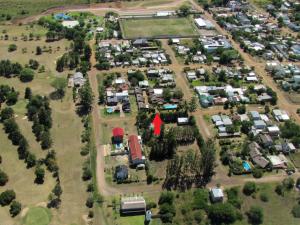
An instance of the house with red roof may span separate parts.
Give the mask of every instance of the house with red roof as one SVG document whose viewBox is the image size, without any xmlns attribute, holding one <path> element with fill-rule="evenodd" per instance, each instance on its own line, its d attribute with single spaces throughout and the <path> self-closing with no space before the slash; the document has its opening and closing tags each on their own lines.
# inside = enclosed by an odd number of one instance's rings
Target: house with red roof
<svg viewBox="0 0 300 225">
<path fill-rule="evenodd" d="M 117 127 L 112 130 L 113 136 L 113 142 L 116 143 L 122 143 L 123 141 L 124 134 L 124 130 L 122 128 L 118 127 Z"/>
<path fill-rule="evenodd" d="M 142 151 L 140 143 L 137 135 L 130 135 L 128 139 L 129 155 L 129 160 L 131 164 L 131 165 L 136 166 L 140 164 L 144 164 L 144 159 L 142 155 Z"/>
</svg>

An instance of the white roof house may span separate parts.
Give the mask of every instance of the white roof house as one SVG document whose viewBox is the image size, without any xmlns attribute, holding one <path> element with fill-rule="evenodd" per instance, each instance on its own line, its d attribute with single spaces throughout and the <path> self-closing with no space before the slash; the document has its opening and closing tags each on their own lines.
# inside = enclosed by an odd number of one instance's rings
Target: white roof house
<svg viewBox="0 0 300 225">
<path fill-rule="evenodd" d="M 194 19 L 194 20 L 196 24 L 199 28 L 205 28 L 206 27 L 206 23 L 204 19 L 200 18 L 198 18 Z"/>
<path fill-rule="evenodd" d="M 67 21 L 63 21 L 62 24 L 63 26 L 69 28 L 73 28 L 78 25 L 79 25 L 79 22 L 76 20 L 70 20 L 72 21 L 65 20 Z"/>
<path fill-rule="evenodd" d="M 178 117 L 177 120 L 178 125 L 184 125 L 188 124 L 189 120 L 187 117 Z"/>
</svg>

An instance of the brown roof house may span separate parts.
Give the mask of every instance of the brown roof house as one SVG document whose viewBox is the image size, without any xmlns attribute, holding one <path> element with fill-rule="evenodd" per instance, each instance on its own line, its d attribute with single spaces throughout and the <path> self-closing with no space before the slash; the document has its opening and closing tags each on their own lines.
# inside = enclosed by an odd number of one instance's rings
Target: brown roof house
<svg viewBox="0 0 300 225">
<path fill-rule="evenodd" d="M 269 164 L 269 161 L 263 156 L 261 152 L 260 153 L 261 147 L 255 142 L 251 142 L 253 143 L 250 143 L 248 147 L 249 147 L 250 152 L 249 152 L 251 160 L 252 160 L 254 164 L 258 165 L 259 167 L 264 168 Z"/>
</svg>

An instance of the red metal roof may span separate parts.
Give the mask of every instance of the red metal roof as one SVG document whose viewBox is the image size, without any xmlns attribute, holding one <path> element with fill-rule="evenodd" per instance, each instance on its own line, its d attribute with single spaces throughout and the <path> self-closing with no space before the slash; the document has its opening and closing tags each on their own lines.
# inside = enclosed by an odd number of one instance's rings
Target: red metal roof
<svg viewBox="0 0 300 225">
<path fill-rule="evenodd" d="M 138 137 L 135 135 L 131 135 L 131 137 L 130 135 L 128 141 L 129 143 L 129 147 L 132 161 L 133 160 L 138 159 L 142 159 L 142 153 L 140 144 L 138 140 Z"/>
<path fill-rule="evenodd" d="M 121 136 L 123 137 L 124 135 L 124 130 L 122 128 L 118 127 L 117 127 L 112 130 L 113 134 L 114 137 Z"/>
</svg>

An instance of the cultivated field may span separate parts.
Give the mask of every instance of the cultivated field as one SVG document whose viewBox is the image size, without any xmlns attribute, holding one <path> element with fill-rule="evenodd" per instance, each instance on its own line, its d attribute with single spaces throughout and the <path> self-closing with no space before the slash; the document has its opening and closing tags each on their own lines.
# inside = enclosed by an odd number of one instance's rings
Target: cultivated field
<svg viewBox="0 0 300 225">
<path fill-rule="evenodd" d="M 146 19 L 125 19 L 121 20 L 121 26 L 124 38 L 132 39 L 135 38 L 149 37 L 149 38 L 153 37 L 168 36 L 168 35 L 173 36 L 195 36 L 199 34 L 195 25 L 187 18 L 172 18 L 154 19 L 148 18 Z"/>
</svg>

